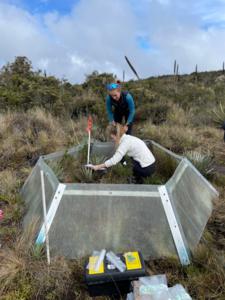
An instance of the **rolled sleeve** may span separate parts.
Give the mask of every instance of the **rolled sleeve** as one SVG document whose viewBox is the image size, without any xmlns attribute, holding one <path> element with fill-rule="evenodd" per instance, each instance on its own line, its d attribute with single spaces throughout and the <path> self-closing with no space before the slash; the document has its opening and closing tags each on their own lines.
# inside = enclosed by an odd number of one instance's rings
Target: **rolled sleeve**
<svg viewBox="0 0 225 300">
<path fill-rule="evenodd" d="M 119 162 L 120 162 L 124 155 L 120 152 L 118 151 L 116 151 L 116 152 L 111 159 L 107 160 L 105 163 L 105 164 L 107 168 L 117 164 Z"/>
</svg>

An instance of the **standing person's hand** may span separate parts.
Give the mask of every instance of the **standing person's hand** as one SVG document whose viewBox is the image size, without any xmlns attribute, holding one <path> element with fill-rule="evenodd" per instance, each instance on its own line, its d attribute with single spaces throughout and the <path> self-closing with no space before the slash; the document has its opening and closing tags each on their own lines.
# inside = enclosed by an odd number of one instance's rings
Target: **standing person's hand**
<svg viewBox="0 0 225 300">
<path fill-rule="evenodd" d="M 111 125 L 116 126 L 116 122 L 114 121 L 113 121 L 109 124 L 113 124 Z"/>
</svg>

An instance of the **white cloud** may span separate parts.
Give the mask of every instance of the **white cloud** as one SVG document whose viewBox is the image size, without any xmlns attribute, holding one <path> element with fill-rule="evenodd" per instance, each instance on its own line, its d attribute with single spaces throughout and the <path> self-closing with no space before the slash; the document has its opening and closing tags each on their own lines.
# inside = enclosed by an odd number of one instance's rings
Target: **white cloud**
<svg viewBox="0 0 225 300">
<path fill-rule="evenodd" d="M 127 77 L 134 77 L 124 59 L 124 55 L 128 56 L 141 77 L 166 73 L 172 73 L 174 58 L 178 61 L 182 72 L 192 72 L 196 63 L 201 70 L 213 69 L 221 67 L 224 58 L 225 38 L 225 30 L 217 25 L 215 21 L 225 22 L 225 1 L 215 1 L 214 7 L 211 1 L 201 1 L 197 3 L 193 0 L 188 1 L 152 0 L 116 0 L 112 1 L 96 0 L 80 0 L 74 7 L 70 14 L 62 15 L 56 11 L 52 11 L 43 15 L 34 15 L 17 6 L 7 4 L 5 0 L 0 6 L 0 32 L 1 46 L 0 50 L 1 64 L 11 61 L 18 55 L 25 55 L 31 60 L 35 68 L 46 69 L 47 73 L 53 74 L 59 77 L 65 77 L 74 82 L 81 82 L 86 75 L 95 70 L 102 72 L 114 72 L 121 78 L 123 69 L 125 69 Z M 138 43 L 139 36 L 144 36 L 146 44 L 151 45 L 152 49 L 142 49 Z"/>
<path fill-rule="evenodd" d="M 70 60 L 71 58 L 71 63 L 75 66 L 82 67 L 80 68 L 85 68 L 86 66 L 86 65 L 85 61 L 81 58 L 74 55 L 71 55 Z"/>
<path fill-rule="evenodd" d="M 47 70 L 49 65 L 49 59 L 47 58 L 42 58 L 38 60 L 37 63 L 38 68 L 40 68 L 42 70 Z"/>
<path fill-rule="evenodd" d="M 163 5 L 167 5 L 170 4 L 170 0 L 158 0 L 159 3 Z"/>
</svg>

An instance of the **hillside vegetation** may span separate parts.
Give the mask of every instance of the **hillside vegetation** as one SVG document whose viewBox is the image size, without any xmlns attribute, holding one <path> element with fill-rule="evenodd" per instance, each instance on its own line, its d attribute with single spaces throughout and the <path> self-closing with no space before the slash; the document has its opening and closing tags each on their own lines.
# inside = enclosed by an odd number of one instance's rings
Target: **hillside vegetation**
<svg viewBox="0 0 225 300">
<path fill-rule="evenodd" d="M 100 140 L 106 140 L 105 129 L 107 122 L 105 107 L 105 99 L 106 95 L 105 84 L 116 79 L 113 74 L 99 74 L 95 72 L 87 76 L 83 84 L 71 84 L 65 79 L 60 80 L 41 71 L 34 71 L 31 62 L 25 57 L 17 57 L 14 62 L 4 66 L 0 73 L 0 207 L 4 212 L 4 217 L 0 222 L 0 299 L 11 300 L 52 299 L 89 299 L 82 279 L 83 261 L 69 261 L 63 258 L 55 258 L 49 269 L 46 264 L 45 252 L 33 244 L 34 223 L 26 233 L 22 232 L 21 223 L 26 209 L 22 200 L 19 196 L 19 191 L 40 155 L 68 148 L 86 140 L 85 131 L 88 113 L 92 115 L 94 122 L 93 137 Z M 220 196 L 214 205 L 214 210 L 199 246 L 193 256 L 193 263 L 187 267 L 181 267 L 178 262 L 171 259 L 163 259 L 146 262 L 150 274 L 166 273 L 170 285 L 180 282 L 187 288 L 193 299 L 225 299 L 225 157 L 223 133 L 220 127 L 225 119 L 225 74 L 221 71 L 194 73 L 189 75 L 152 77 L 144 80 L 126 82 L 122 84 L 124 90 L 128 90 L 133 95 L 136 105 L 136 120 L 134 126 L 134 134 L 141 138 L 151 139 L 179 154 L 186 155 L 220 192 Z M 111 173 L 111 178 L 120 178 L 122 169 Z M 169 170 L 169 162 L 164 161 L 164 168 Z"/>
</svg>

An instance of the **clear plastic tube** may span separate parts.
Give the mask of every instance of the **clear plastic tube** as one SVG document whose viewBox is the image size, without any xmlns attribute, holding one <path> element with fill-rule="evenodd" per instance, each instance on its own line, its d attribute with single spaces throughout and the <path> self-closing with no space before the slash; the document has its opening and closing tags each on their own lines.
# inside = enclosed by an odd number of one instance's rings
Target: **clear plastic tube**
<svg viewBox="0 0 225 300">
<path fill-rule="evenodd" d="M 109 252 L 107 252 L 106 256 L 109 262 L 111 262 L 120 272 L 124 272 L 126 270 L 126 266 L 121 260 L 118 256 L 117 256 L 111 251 Z"/>
<path fill-rule="evenodd" d="M 134 295 L 131 291 L 131 293 L 127 294 L 127 296 L 126 300 L 134 300 Z"/>
<path fill-rule="evenodd" d="M 93 251 L 91 256 L 99 256 L 100 254 L 100 252 L 95 250 Z M 89 262 L 86 267 L 86 269 L 89 269 Z"/>
<path fill-rule="evenodd" d="M 94 268 L 96 272 L 99 270 L 100 266 L 104 259 L 106 252 L 105 248 L 104 250 L 103 248 L 100 253 L 97 262 L 96 260 L 95 268 Z"/>
</svg>

